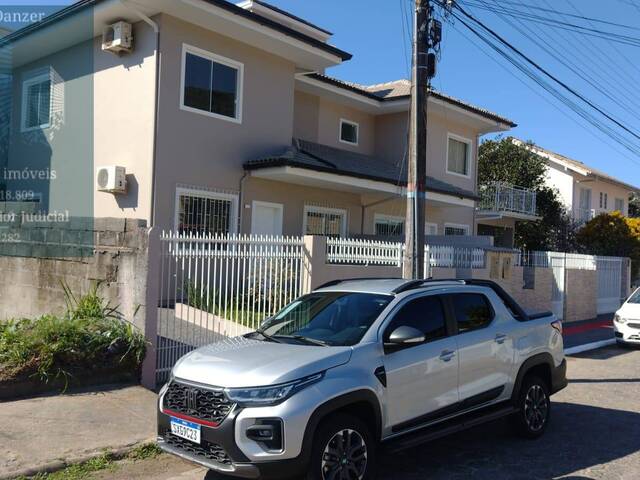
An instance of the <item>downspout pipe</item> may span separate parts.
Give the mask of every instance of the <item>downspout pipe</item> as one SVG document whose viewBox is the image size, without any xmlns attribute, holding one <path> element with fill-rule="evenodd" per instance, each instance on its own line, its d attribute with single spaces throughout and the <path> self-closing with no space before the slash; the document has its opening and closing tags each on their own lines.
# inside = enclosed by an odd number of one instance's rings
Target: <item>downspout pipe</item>
<svg viewBox="0 0 640 480">
<path fill-rule="evenodd" d="M 160 28 L 157 22 L 156 22 L 142 12 L 129 0 L 118 0 L 124 7 L 130 10 L 153 29 L 156 37 L 155 56 L 156 63 L 155 68 L 154 103 L 154 125 L 152 137 L 151 177 L 152 181 L 151 189 L 149 197 L 150 207 L 150 223 L 149 227 L 155 226 L 156 222 L 155 210 L 156 185 L 157 181 L 156 176 L 156 161 L 158 148 L 157 144 L 159 123 L 159 94 L 161 67 L 160 40 Z"/>
</svg>

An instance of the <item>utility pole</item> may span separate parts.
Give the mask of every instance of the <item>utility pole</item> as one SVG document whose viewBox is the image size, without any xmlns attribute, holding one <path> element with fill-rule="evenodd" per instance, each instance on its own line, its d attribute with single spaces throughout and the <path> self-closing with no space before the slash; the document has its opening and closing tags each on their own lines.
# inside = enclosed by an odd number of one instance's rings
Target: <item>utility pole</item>
<svg viewBox="0 0 640 480">
<path fill-rule="evenodd" d="M 410 122 L 409 156 L 405 245 L 405 255 L 403 269 L 403 278 L 424 279 L 425 222 L 425 192 L 427 149 L 427 105 L 431 78 L 435 77 L 436 54 L 430 51 L 439 45 L 441 38 L 441 23 L 433 18 L 430 0 L 415 0 L 415 19 L 413 49 L 411 121 Z"/>
</svg>

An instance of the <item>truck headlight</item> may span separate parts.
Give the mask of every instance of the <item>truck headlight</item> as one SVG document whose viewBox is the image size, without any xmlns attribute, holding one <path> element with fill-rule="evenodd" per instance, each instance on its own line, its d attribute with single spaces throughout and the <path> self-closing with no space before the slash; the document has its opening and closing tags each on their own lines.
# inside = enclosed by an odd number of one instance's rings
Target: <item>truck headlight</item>
<svg viewBox="0 0 640 480">
<path fill-rule="evenodd" d="M 321 380 L 324 376 L 324 372 L 286 383 L 271 386 L 244 388 L 229 388 L 224 390 L 230 400 L 236 403 L 247 406 L 262 406 L 275 405 L 284 401 L 301 390 Z"/>
<path fill-rule="evenodd" d="M 614 317 L 614 321 L 618 323 L 623 324 L 627 322 L 627 319 L 624 318 L 617 314 Z"/>
</svg>

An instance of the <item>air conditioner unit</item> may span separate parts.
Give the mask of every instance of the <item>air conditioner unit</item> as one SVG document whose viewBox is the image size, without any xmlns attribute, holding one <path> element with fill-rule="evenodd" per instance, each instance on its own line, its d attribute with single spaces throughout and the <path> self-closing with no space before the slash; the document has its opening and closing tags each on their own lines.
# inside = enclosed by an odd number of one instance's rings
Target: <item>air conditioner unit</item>
<svg viewBox="0 0 640 480">
<path fill-rule="evenodd" d="M 133 44 L 132 25 L 129 23 L 124 21 L 120 21 L 106 27 L 103 31 L 102 42 L 102 50 L 117 53 L 130 53 L 133 49 Z"/>
<path fill-rule="evenodd" d="M 99 167 L 97 173 L 97 187 L 98 191 L 114 193 L 126 193 L 127 182 L 126 181 L 126 171 L 125 167 L 115 166 L 107 166 L 103 167 Z"/>
</svg>

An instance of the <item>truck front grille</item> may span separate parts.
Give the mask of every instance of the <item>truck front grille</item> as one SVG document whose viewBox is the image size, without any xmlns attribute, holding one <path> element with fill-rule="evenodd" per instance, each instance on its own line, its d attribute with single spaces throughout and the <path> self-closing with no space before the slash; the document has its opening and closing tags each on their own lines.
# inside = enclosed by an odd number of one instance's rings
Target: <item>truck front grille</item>
<svg viewBox="0 0 640 480">
<path fill-rule="evenodd" d="M 222 390 L 210 390 L 189 385 L 183 384 L 175 381 L 170 384 L 164 397 L 163 408 L 202 420 L 220 424 L 232 409 L 234 405 Z"/>
<path fill-rule="evenodd" d="M 168 432 L 164 433 L 164 439 L 167 445 L 181 450 L 188 454 L 214 461 L 221 464 L 228 465 L 232 464 L 231 460 L 224 449 L 220 446 L 214 443 L 203 441 L 200 445 L 178 437 Z"/>
</svg>

